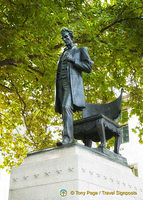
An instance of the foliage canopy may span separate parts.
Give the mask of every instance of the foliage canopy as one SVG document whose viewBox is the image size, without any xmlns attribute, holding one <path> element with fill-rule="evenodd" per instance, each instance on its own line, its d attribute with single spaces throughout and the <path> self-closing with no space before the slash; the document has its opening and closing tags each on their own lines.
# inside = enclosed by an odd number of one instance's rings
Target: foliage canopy
<svg viewBox="0 0 143 200">
<path fill-rule="evenodd" d="M 114 99 L 114 89 L 119 90 L 122 86 L 129 97 L 125 105 L 132 108 L 131 115 L 135 113 L 138 117 L 140 122 L 139 142 L 143 143 L 142 139 L 143 131 L 142 127 L 143 121 L 143 23 L 143 0 L 124 0 L 126 1 L 116 0 L 105 1 L 97 0 L 47 0 L 1 0 L 0 3 L 0 150 L 4 158 L 3 163 L 1 167 L 7 166 L 8 169 L 15 165 L 20 163 L 29 149 L 36 150 L 49 147 L 54 146 L 55 142 L 51 132 L 47 130 L 49 126 L 56 125 L 59 118 L 54 111 L 55 78 L 56 74 L 57 63 L 63 44 L 61 40 L 60 31 L 63 26 L 70 28 L 74 31 L 74 42 L 81 46 L 88 46 L 90 56 L 94 63 L 92 74 L 83 75 L 85 87 L 86 101 L 94 103 L 101 102 L 105 103 Z M 20 127 L 25 127 L 25 131 L 20 131 Z"/>
</svg>

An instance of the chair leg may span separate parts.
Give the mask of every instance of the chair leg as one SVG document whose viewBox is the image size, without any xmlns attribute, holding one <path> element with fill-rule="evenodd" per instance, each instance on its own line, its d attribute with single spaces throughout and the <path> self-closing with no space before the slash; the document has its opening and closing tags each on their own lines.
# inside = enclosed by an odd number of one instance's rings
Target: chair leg
<svg viewBox="0 0 143 200">
<path fill-rule="evenodd" d="M 101 144 L 99 146 L 103 148 L 106 148 L 106 141 L 105 130 L 104 123 L 104 119 L 100 119 L 96 121 L 96 126 L 98 134 L 100 138 Z"/>
<path fill-rule="evenodd" d="M 115 136 L 115 138 L 114 151 L 115 153 L 119 154 L 120 140 L 120 135 L 116 135 L 118 136 Z"/>
<path fill-rule="evenodd" d="M 84 145 L 90 147 L 91 149 L 92 145 L 92 140 L 90 139 L 84 139 L 83 141 Z"/>
</svg>

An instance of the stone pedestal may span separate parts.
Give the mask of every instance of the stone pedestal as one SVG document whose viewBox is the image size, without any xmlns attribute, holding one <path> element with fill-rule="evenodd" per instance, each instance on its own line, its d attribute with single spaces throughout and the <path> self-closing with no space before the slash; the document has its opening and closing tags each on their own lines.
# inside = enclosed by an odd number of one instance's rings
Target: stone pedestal
<svg viewBox="0 0 143 200">
<path fill-rule="evenodd" d="M 22 165 L 13 169 L 11 175 L 10 189 L 9 196 L 9 200 L 79 200 L 143 200 L 143 182 L 138 178 L 133 175 L 130 168 L 128 167 L 125 159 L 113 153 L 99 151 L 95 149 L 91 149 L 87 147 L 77 144 L 69 145 L 64 147 L 47 149 L 34 153 L 29 154 Z"/>
</svg>

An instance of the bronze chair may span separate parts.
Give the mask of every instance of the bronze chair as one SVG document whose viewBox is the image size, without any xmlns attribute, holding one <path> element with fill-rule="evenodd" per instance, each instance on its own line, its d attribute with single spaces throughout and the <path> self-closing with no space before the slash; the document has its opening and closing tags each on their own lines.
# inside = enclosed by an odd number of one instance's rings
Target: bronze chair
<svg viewBox="0 0 143 200">
<path fill-rule="evenodd" d="M 83 111 L 83 118 L 79 120 L 74 121 L 74 138 L 78 140 L 83 140 L 84 144 L 89 147 L 91 147 L 92 143 L 92 141 L 97 142 L 101 142 L 100 147 L 102 148 L 106 148 L 106 140 L 108 140 L 113 137 L 115 137 L 115 141 L 114 150 L 115 153 L 119 154 L 120 139 L 121 133 L 120 126 L 116 123 L 119 121 L 120 117 L 121 110 L 122 96 L 122 90 L 121 88 L 121 93 L 119 97 L 115 100 L 107 104 L 94 104 L 86 103 L 86 107 Z"/>
</svg>

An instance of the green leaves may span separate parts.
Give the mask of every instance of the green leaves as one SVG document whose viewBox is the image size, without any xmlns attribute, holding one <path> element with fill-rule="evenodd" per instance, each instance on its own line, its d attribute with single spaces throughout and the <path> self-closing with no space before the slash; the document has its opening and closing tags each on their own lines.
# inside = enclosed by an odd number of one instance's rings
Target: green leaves
<svg viewBox="0 0 143 200">
<path fill-rule="evenodd" d="M 44 0 L 25 1 L 17 0 L 13 0 L 9 1 L 1 0 L 0 6 L 0 114 L 0 147 L 4 157 L 3 165 L 1 167 L 7 166 L 8 169 L 15 165 L 19 164 L 26 155 L 29 150 L 35 150 L 50 147 L 56 144 L 56 139 L 53 140 L 53 133 L 45 127 L 58 124 L 59 117 L 54 113 L 54 107 L 55 82 L 57 63 L 63 44 L 61 40 L 60 31 L 63 26 L 70 28 L 74 31 L 74 42 L 81 46 L 87 46 L 91 58 L 94 62 L 93 70 L 91 74 L 83 74 L 85 89 L 86 101 L 90 103 L 105 103 L 111 101 L 115 98 L 114 89 L 119 90 L 122 86 L 124 89 L 124 93 L 130 96 L 126 105 L 132 108 L 131 115 L 136 114 L 141 122 L 139 137 L 142 143 L 143 103 L 143 61 L 142 57 L 143 53 L 143 27 L 142 10 L 143 6 L 141 0 L 133 1 L 129 0 L 125 1 L 118 0 L 110 1 L 87 1 L 81 0 L 77 1 L 53 0 L 48 1 Z M 75 118 L 82 117 L 78 113 Z M 108 147 L 112 145 L 113 141 L 108 144 Z M 19 132 L 20 126 L 22 130 Z"/>
</svg>

